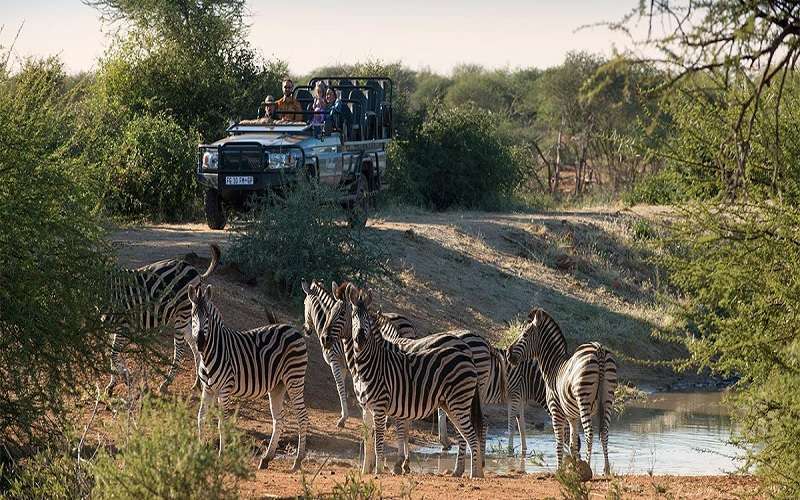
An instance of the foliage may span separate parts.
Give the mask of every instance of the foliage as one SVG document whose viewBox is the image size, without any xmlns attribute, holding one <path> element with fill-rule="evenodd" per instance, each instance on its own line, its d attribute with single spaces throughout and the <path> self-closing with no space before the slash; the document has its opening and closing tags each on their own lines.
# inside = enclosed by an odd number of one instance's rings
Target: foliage
<svg viewBox="0 0 800 500">
<path fill-rule="evenodd" d="M 106 182 L 107 190 L 105 205 L 109 212 L 129 216 L 147 216 L 170 220 L 179 220 L 196 215 L 199 210 L 199 189 L 192 177 L 196 162 L 196 150 L 199 139 L 196 134 L 188 134 L 168 116 L 144 116 L 135 117 L 127 123 L 119 143 L 114 149 L 114 154 L 107 159 L 106 170 Z"/>
<path fill-rule="evenodd" d="M 577 468 L 576 460 L 571 457 L 566 457 L 564 465 L 556 472 L 555 477 L 560 486 L 560 490 L 562 498 L 570 500 L 588 500 L 589 496 L 589 488 L 586 483 L 581 480 L 581 475 Z"/>
<path fill-rule="evenodd" d="M 639 204 L 666 205 L 670 205 L 689 198 L 689 194 L 686 193 L 687 187 L 681 180 L 680 175 L 673 170 L 664 169 L 654 174 L 640 178 L 629 190 L 623 193 L 622 200 L 629 205 Z"/>
<path fill-rule="evenodd" d="M 190 424 L 195 417 L 194 411 L 184 402 L 158 402 L 145 399 L 138 419 L 130 423 L 133 427 L 132 431 L 123 428 L 118 431 L 117 442 L 120 450 L 115 456 L 102 451 L 93 467 L 95 486 L 92 497 L 100 499 L 181 498 L 238 498 L 237 482 L 252 475 L 250 444 L 227 424 L 222 427 L 225 438 L 225 450 L 220 456 L 216 448 L 198 440 L 196 427 Z"/>
<path fill-rule="evenodd" d="M 48 448 L 27 459 L 19 469 L 12 480 L 7 495 L 9 499 L 49 499 L 68 500 L 80 498 L 89 498 L 93 487 L 93 478 L 85 463 L 78 464 L 76 458 L 52 448 Z"/>
<path fill-rule="evenodd" d="M 381 498 L 380 485 L 369 479 L 365 481 L 359 476 L 351 473 L 346 476 L 344 483 L 337 483 L 334 487 L 332 493 L 332 497 L 337 500 L 368 500 Z"/>
<path fill-rule="evenodd" d="M 0 363 L 0 444 L 16 456 L 28 454 L 32 446 L 59 434 L 63 423 L 71 418 L 64 403 L 82 393 L 106 365 L 107 334 L 101 329 L 97 308 L 106 303 L 102 285 L 109 264 L 103 232 L 95 212 L 98 202 L 96 185 L 92 183 L 88 165 L 73 153 L 74 139 L 72 135 L 73 100 L 62 98 L 65 76 L 61 65 L 56 59 L 28 60 L 16 74 L 10 75 L 0 66 L 0 172 L 3 180 L 0 187 Z"/>
<path fill-rule="evenodd" d="M 249 221 L 233 229 L 230 238 L 229 258 L 248 276 L 259 278 L 264 290 L 274 295 L 295 296 L 302 279 L 318 279 L 324 283 L 346 279 L 362 281 L 390 277 L 390 272 L 387 266 L 388 255 L 372 238 L 369 229 L 356 230 L 344 223 L 348 213 L 337 204 L 324 201 L 334 199 L 337 194 L 321 186 L 302 183 L 284 196 L 271 195 L 255 204 L 248 217 Z"/>
<path fill-rule="evenodd" d="M 431 111 L 419 131 L 406 142 L 395 144 L 390 151 L 391 171 L 387 173 L 388 182 L 397 197 L 441 210 L 454 207 L 491 209 L 497 207 L 500 201 L 511 194 L 521 180 L 520 168 L 512 156 L 511 148 L 502 141 L 498 133 L 494 115 L 471 106 L 451 108 L 438 107 Z"/>
</svg>

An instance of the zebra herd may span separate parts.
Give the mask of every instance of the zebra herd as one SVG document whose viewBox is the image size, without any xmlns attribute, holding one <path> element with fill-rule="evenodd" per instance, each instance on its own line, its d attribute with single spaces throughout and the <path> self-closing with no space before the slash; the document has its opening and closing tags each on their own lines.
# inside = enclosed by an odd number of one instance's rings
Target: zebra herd
<svg viewBox="0 0 800 500">
<path fill-rule="evenodd" d="M 112 282 L 115 309 L 106 315 L 113 328 L 112 379 L 106 390 L 111 394 L 119 374 L 128 382 L 130 374 L 119 356 L 129 330 L 173 327 L 174 354 L 172 364 L 159 390 L 165 391 L 173 379 L 187 342 L 192 350 L 202 393 L 197 423 L 200 433 L 209 402 L 217 400 L 226 419 L 233 399 L 269 397 L 273 423 L 272 437 L 258 467 L 265 469 L 274 456 L 282 430 L 282 410 L 286 394 L 298 420 L 299 438 L 293 470 L 299 469 L 304 458 L 308 418 L 304 400 L 304 386 L 308 356 L 307 337 L 316 334 L 335 381 L 342 411 L 337 426 L 344 427 L 348 418 L 346 375 L 350 374 L 366 428 L 362 472 L 384 472 L 384 439 L 388 417 L 396 423 L 398 456 L 393 468 L 395 473 L 409 473 L 409 421 L 427 418 L 438 411 L 439 439 L 444 447 L 449 447 L 446 419 L 450 420 L 457 433 L 458 452 L 453 475 L 463 475 L 469 449 L 470 477 L 482 477 L 488 425 L 482 407 L 491 404 L 507 404 L 509 425 L 509 449 L 513 448 L 515 420 L 525 454 L 525 405 L 532 400 L 549 411 L 555 436 L 558 467 L 562 467 L 564 442 L 569 441 L 571 456 L 580 456 L 579 430 L 586 436 L 587 462 L 591 457 L 593 432 L 591 419 L 597 414 L 606 475 L 610 472 L 607 447 L 611 410 L 617 381 L 616 364 L 609 352 L 597 343 L 583 344 L 570 356 L 563 334 L 554 319 L 542 309 L 532 309 L 521 333 L 507 349 L 499 349 L 478 334 L 465 330 L 454 330 L 420 337 L 410 320 L 397 313 L 385 313 L 374 308 L 372 291 L 350 283 L 332 284 L 330 290 L 315 281 L 301 283 L 305 296 L 302 332 L 288 324 L 273 324 L 247 331 L 235 331 L 227 327 L 211 299 L 211 286 L 203 282 L 219 263 L 220 250 L 213 244 L 211 265 L 203 274 L 181 259 L 166 260 L 120 274 Z M 224 446 L 220 419 L 220 454 Z"/>
</svg>

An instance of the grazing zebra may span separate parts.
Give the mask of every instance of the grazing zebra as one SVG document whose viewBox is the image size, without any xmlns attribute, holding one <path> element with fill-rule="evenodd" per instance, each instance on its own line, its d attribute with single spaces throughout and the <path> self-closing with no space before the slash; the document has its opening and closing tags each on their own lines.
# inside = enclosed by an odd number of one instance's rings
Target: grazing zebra
<svg viewBox="0 0 800 500">
<path fill-rule="evenodd" d="M 200 354 L 199 376 L 202 387 L 202 393 L 198 418 L 198 434 L 202 433 L 202 426 L 209 401 L 216 397 L 223 411 L 220 421 L 220 454 L 223 449 L 222 418 L 226 418 L 230 412 L 231 398 L 255 399 L 268 395 L 273 423 L 272 435 L 268 446 L 261 458 L 259 468 L 266 468 L 275 454 L 282 430 L 282 410 L 286 393 L 298 419 L 299 437 L 296 457 L 292 470 L 299 470 L 305 455 L 306 436 L 308 425 L 308 415 L 304 400 L 304 386 L 307 363 L 307 348 L 305 336 L 290 325 L 274 324 L 246 331 L 234 331 L 225 326 L 219 312 L 210 300 L 211 285 L 190 285 L 188 295 L 192 305 L 192 334 L 197 343 Z"/>
<path fill-rule="evenodd" d="M 321 285 L 314 280 L 310 286 L 303 280 L 301 284 L 306 296 L 304 303 L 304 330 L 308 336 L 313 330 L 320 337 L 328 317 L 328 313 L 335 303 L 335 299 Z M 346 374 L 342 369 L 346 362 L 342 342 L 336 342 L 327 347 L 323 345 L 322 350 L 324 360 L 329 366 L 333 375 L 339 397 L 341 409 L 341 416 L 337 423 L 337 427 L 344 427 L 349 416 L 349 411 L 347 401 Z M 383 317 L 390 321 L 397 330 L 400 336 L 408 338 L 416 338 L 416 332 L 411 322 L 402 315 L 394 313 L 382 313 Z"/>
<path fill-rule="evenodd" d="M 500 352 L 479 335 L 465 330 L 458 330 L 434 334 L 414 340 L 402 338 L 399 331 L 394 328 L 394 324 L 378 314 L 374 319 L 384 338 L 409 352 L 417 350 L 436 348 L 447 346 L 462 349 L 467 346 L 466 352 L 472 357 L 478 371 L 480 392 L 482 401 L 489 398 L 498 398 L 505 393 L 505 371 L 503 367 L 504 361 Z M 347 283 L 338 286 L 334 285 L 333 294 L 336 301 L 329 313 L 329 318 L 320 339 L 324 346 L 342 342 L 351 374 L 355 370 L 352 353 L 351 324 L 352 308 L 345 296 L 346 290 L 353 285 Z M 394 469 L 409 472 L 409 448 L 404 436 L 408 428 L 398 423 L 398 451 L 403 465 L 398 461 Z M 459 476 L 463 473 L 466 444 L 465 440 L 459 440 L 456 466 L 453 471 L 453 476 Z M 448 447 L 445 411 L 439 411 L 439 436 L 444 449 Z M 487 427 L 485 421 L 479 429 L 479 439 L 483 448 Z M 369 470 L 370 455 L 365 452 L 365 471 Z"/>
<path fill-rule="evenodd" d="M 188 287 L 197 284 L 211 274 L 219 263 L 220 251 L 216 244 L 211 244 L 211 262 L 205 273 L 200 274 L 197 269 L 182 259 L 167 259 L 135 269 L 124 269 L 112 274 L 110 278 L 112 308 L 103 315 L 103 319 L 113 331 L 111 351 L 111 379 L 104 392 L 110 397 L 117 382 L 117 375 L 122 375 L 126 384 L 130 383 L 129 371 L 119 354 L 129 342 L 129 336 L 134 332 L 166 327 L 174 329 L 173 336 L 174 351 L 172 363 L 166 377 L 159 387 L 159 392 L 164 394 L 174 378 L 184 353 L 184 344 L 188 343 L 194 355 L 195 370 L 199 362 L 197 349 L 190 337 L 191 304 L 187 296 Z"/>
<path fill-rule="evenodd" d="M 359 401 L 366 410 L 367 424 L 374 432 L 377 474 L 383 471 L 384 451 L 383 447 L 387 416 L 408 420 L 425 418 L 441 407 L 445 411 L 464 441 L 468 443 L 471 461 L 470 478 L 483 477 L 481 448 L 478 435 L 483 420 L 477 370 L 466 345 L 460 349 L 448 346 L 417 350 L 410 352 L 385 339 L 369 309 L 372 299 L 371 293 L 352 286 L 347 289 L 347 298 L 352 308 L 352 348 L 355 367 L 354 384 Z"/>
<path fill-rule="evenodd" d="M 592 416 L 598 414 L 600 438 L 604 456 L 604 472 L 607 476 L 610 472 L 607 447 L 609 427 L 614 394 L 617 383 L 617 365 L 610 353 L 598 343 L 594 342 L 580 345 L 572 356 L 567 355 L 566 341 L 557 323 L 542 309 L 534 309 L 529 312 L 529 322 L 520 336 L 510 348 L 509 363 L 515 364 L 525 359 L 537 359 L 546 386 L 547 394 L 547 407 L 550 413 L 556 440 L 558 467 L 562 465 L 563 446 L 567 431 L 570 437 L 570 453 L 577 458 L 579 453 L 578 420 L 582 424 L 587 446 L 587 462 L 591 462 L 592 441 L 593 437 Z"/>
</svg>

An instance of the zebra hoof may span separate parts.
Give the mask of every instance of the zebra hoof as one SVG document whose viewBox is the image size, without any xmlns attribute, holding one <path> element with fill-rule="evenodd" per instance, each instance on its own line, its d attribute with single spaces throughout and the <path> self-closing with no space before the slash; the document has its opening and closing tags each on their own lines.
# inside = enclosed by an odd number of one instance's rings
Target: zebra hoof
<svg viewBox="0 0 800 500">
<path fill-rule="evenodd" d="M 341 428 L 345 428 L 346 422 L 348 417 L 344 416 L 339 419 L 337 423 L 337 427 Z"/>
<path fill-rule="evenodd" d="M 296 459 L 291 469 L 291 472 L 297 472 L 301 470 L 301 467 L 302 459 Z"/>
<path fill-rule="evenodd" d="M 268 468 L 270 462 L 270 458 L 263 457 L 260 461 L 258 468 L 258 470 L 263 470 Z"/>
<path fill-rule="evenodd" d="M 393 466 L 392 473 L 395 475 L 402 475 L 403 473 L 403 467 L 401 462 L 395 462 Z"/>
<path fill-rule="evenodd" d="M 410 474 L 411 472 L 411 470 L 407 459 L 405 462 L 404 460 L 402 467 L 404 475 L 405 474 Z"/>
<path fill-rule="evenodd" d="M 451 476 L 454 477 L 460 477 L 463 475 L 464 471 L 464 469 L 462 468 L 456 468 L 451 472 Z"/>
</svg>

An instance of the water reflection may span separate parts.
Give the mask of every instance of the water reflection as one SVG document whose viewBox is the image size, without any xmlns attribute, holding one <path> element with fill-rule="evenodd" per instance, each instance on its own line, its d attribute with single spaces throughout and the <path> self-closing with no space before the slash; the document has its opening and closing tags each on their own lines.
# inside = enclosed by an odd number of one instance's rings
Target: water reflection
<svg viewBox="0 0 800 500">
<path fill-rule="evenodd" d="M 741 451 L 728 443 L 731 431 L 731 421 L 718 393 L 658 393 L 643 401 L 632 403 L 621 416 L 612 420 L 609 442 L 609 456 L 614 473 L 693 474 L 719 474 L 735 470 L 741 464 L 735 458 Z M 487 469 L 499 473 L 505 473 L 524 470 L 528 472 L 554 471 L 556 461 L 554 441 L 549 424 L 542 431 L 529 427 L 527 434 L 527 449 L 538 457 L 521 462 L 519 458 L 502 457 L 508 442 L 504 426 L 491 427 L 487 448 L 491 456 L 487 460 Z M 438 448 L 418 448 L 414 461 L 419 471 L 432 472 L 453 468 L 454 454 L 440 454 Z M 598 438 L 595 433 L 592 463 L 594 469 L 602 470 L 602 453 Z M 544 412 L 534 412 L 528 422 L 541 422 L 548 418 Z"/>
</svg>

